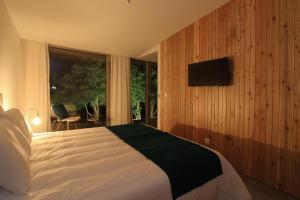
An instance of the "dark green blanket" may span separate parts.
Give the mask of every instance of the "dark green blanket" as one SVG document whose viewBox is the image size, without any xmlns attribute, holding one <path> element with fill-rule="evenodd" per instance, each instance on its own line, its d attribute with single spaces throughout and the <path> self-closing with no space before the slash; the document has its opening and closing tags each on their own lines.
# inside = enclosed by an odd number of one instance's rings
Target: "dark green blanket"
<svg viewBox="0 0 300 200">
<path fill-rule="evenodd" d="M 211 151 L 205 148 L 193 143 L 176 137 L 172 135 L 144 125 L 131 125 L 121 125 L 108 127 L 112 132 L 129 145 L 134 148 L 161 168 L 168 176 L 171 185 L 173 198 L 175 199 L 180 196 L 204 184 L 222 174 L 222 169 L 220 161 L 217 155 Z"/>
</svg>

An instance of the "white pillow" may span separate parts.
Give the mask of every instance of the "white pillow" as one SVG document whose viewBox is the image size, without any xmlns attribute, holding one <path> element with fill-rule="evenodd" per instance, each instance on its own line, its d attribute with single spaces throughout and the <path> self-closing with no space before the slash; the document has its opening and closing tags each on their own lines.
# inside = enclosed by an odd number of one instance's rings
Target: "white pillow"
<svg viewBox="0 0 300 200">
<path fill-rule="evenodd" d="M 30 158 L 31 154 L 31 147 L 27 139 L 17 126 L 7 119 L 3 118 L 2 120 L 0 117 L 0 121 L 1 125 L 5 126 L 7 132 L 8 131 L 16 136 L 17 141 L 25 152 Z"/>
<path fill-rule="evenodd" d="M 10 109 L 4 112 L 0 113 L 0 119 L 3 118 L 5 118 L 9 120 L 17 126 L 21 131 L 24 135 L 28 141 L 30 143 L 31 143 L 32 137 L 32 133 L 28 128 L 27 124 L 22 114 L 18 109 L 14 108 L 12 109 Z"/>
<path fill-rule="evenodd" d="M 18 140 L 16 135 L 12 129 L 13 126 L 9 125 L 8 120 L 2 119 L 0 121 L 0 186 L 9 191 L 19 195 L 23 195 L 27 193 L 30 185 L 30 174 L 29 157 Z"/>
</svg>

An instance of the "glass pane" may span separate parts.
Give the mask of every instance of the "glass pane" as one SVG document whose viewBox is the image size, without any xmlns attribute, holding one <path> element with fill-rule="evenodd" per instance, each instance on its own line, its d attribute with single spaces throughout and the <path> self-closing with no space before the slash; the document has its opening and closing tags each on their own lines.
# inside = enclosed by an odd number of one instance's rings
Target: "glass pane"
<svg viewBox="0 0 300 200">
<path fill-rule="evenodd" d="M 77 127 L 82 128 L 89 126 L 97 126 L 104 125 L 106 120 L 106 57 L 99 55 L 76 51 L 67 50 L 56 48 L 49 48 L 50 66 L 50 96 L 52 105 L 58 105 L 62 104 L 67 111 L 69 116 L 80 116 L 80 120 L 77 121 Z M 60 120 L 56 112 L 52 112 L 53 125 Z M 54 127 L 52 128 L 56 129 L 58 128 Z"/>
<path fill-rule="evenodd" d="M 158 81 L 157 76 L 158 72 L 157 69 L 157 65 L 158 64 L 154 63 L 150 65 L 150 75 L 149 92 L 149 106 L 150 112 L 149 110 L 150 119 L 154 119 L 157 118 L 157 104 L 158 98 L 157 100 L 158 88 Z"/>
<path fill-rule="evenodd" d="M 131 90 L 132 110 L 133 118 L 135 122 L 141 122 L 139 121 L 145 122 L 146 99 L 145 96 L 146 80 L 145 71 L 145 67 L 144 63 L 140 63 L 132 61 L 131 64 Z"/>
</svg>

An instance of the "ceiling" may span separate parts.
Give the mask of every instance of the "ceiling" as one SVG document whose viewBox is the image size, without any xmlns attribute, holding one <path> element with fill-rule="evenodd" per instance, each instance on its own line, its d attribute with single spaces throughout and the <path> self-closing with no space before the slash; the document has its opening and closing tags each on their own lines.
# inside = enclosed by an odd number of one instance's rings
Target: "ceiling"
<svg viewBox="0 0 300 200">
<path fill-rule="evenodd" d="M 158 52 L 156 52 L 158 51 L 147 54 L 143 56 L 139 56 L 138 58 L 146 61 L 157 62 L 158 60 Z"/>
<path fill-rule="evenodd" d="M 14 23 L 22 38 L 45 42 L 54 45 L 97 52 L 137 57 L 158 44 L 166 38 L 227 2 L 229 0 L 131 0 L 131 4 L 127 4 L 127 0 L 5 0 L 6 5 Z"/>
</svg>

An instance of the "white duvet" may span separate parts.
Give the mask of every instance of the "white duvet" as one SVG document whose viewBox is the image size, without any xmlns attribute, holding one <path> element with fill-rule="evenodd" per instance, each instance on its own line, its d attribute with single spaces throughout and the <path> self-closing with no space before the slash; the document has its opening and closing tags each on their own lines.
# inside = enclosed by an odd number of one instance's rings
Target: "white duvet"
<svg viewBox="0 0 300 200">
<path fill-rule="evenodd" d="M 104 127 L 52 133 L 44 133 L 33 137 L 32 144 L 31 173 L 32 179 L 30 191 L 27 196 L 20 196 L 14 195 L 0 188 L 0 200 L 25 200 L 29 199 L 36 200 L 44 199 L 49 200 L 129 200 L 167 200 L 172 199 L 170 184 L 167 175 L 156 165 L 117 137 Z M 222 164 L 223 174 L 198 188 L 178 198 L 179 200 L 192 199 L 196 199 L 211 200 L 215 199 L 230 200 L 247 200 L 251 198 L 245 186 L 238 175 L 229 163 L 217 152 Z"/>
</svg>

